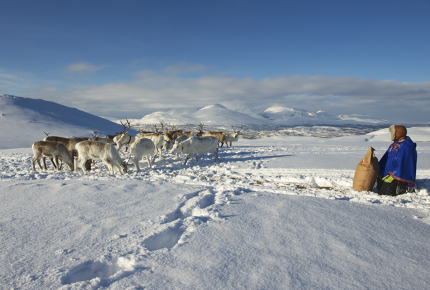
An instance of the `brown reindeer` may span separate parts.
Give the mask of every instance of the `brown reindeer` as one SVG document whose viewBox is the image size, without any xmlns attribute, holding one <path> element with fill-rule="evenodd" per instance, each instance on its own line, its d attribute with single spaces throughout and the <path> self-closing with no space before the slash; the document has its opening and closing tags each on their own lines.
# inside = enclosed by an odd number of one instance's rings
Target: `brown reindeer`
<svg viewBox="0 0 430 290">
<path fill-rule="evenodd" d="M 42 168 L 40 163 L 40 159 L 44 159 L 44 167 L 46 170 L 46 166 L 45 157 L 49 158 L 56 169 L 60 171 L 59 160 L 61 160 L 68 165 L 70 171 L 73 171 L 74 166 L 72 158 L 66 146 L 60 143 L 45 141 L 39 141 L 32 144 L 32 148 L 34 155 L 32 159 L 32 167 L 36 172 L 35 163 L 37 162 L 41 170 Z"/>
<path fill-rule="evenodd" d="M 203 130 L 204 124 L 200 123 L 199 126 L 199 133 L 197 133 L 197 136 L 200 137 L 207 137 L 211 136 L 219 138 L 218 139 L 219 143 L 223 144 L 225 141 L 225 136 L 224 132 L 203 132 Z"/>
<path fill-rule="evenodd" d="M 78 152 L 76 149 L 76 145 L 80 142 L 85 141 L 90 139 L 89 137 L 73 138 L 68 138 L 56 136 L 48 136 L 42 141 L 46 141 L 53 142 L 63 144 L 67 149 L 73 161 L 75 157 L 78 157 Z M 87 170 L 91 170 L 91 163 L 87 163 L 86 166 Z M 44 161 L 44 166 L 45 164 L 45 159 Z"/>
</svg>

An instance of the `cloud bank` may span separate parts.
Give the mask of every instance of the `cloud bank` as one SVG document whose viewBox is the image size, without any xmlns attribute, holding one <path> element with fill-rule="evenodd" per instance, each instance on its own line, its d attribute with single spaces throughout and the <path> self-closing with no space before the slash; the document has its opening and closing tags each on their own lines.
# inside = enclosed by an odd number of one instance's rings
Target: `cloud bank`
<svg viewBox="0 0 430 290">
<path fill-rule="evenodd" d="M 128 82 L 115 82 L 98 85 L 71 85 L 63 89 L 31 88 L 32 96 L 74 107 L 101 116 L 120 118 L 140 118 L 155 111 L 164 111 L 177 108 L 200 108 L 212 104 L 219 103 L 229 108 L 245 106 L 260 112 L 273 105 L 281 105 L 286 107 L 316 111 L 322 110 L 332 114 L 360 114 L 382 119 L 390 120 L 395 123 L 428 123 L 428 116 L 430 112 L 430 81 L 411 83 L 392 80 L 379 80 L 350 77 L 334 77 L 318 75 L 310 76 L 278 76 L 264 79 L 242 78 L 215 75 L 203 75 L 208 68 L 204 66 L 181 63 L 174 66 L 167 67 L 160 72 L 149 70 L 134 71 Z M 83 63 L 75 63 L 68 67 L 69 71 L 78 73 L 93 72 L 102 68 Z"/>
</svg>

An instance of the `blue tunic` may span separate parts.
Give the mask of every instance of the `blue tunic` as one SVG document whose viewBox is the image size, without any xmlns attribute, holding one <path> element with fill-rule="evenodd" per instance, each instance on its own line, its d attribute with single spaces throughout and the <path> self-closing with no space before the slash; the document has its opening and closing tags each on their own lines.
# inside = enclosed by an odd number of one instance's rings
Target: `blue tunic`
<svg viewBox="0 0 430 290">
<path fill-rule="evenodd" d="M 407 187 L 414 187 L 416 178 L 417 157 L 416 144 L 408 136 L 407 139 L 402 142 L 396 142 L 392 143 L 388 149 L 379 162 L 379 166 L 380 168 L 379 173 L 384 177 L 388 175 L 392 176 L 393 178 L 402 182 L 408 183 Z"/>
</svg>

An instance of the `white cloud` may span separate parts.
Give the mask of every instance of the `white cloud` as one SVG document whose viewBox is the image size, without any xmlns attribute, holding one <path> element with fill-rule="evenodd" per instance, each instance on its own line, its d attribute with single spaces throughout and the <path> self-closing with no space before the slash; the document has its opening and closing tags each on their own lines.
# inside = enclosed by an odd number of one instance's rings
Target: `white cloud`
<svg viewBox="0 0 430 290">
<path fill-rule="evenodd" d="M 430 111 L 430 82 L 407 83 L 390 80 L 381 81 L 377 80 L 346 77 L 327 77 L 319 75 L 311 76 L 280 76 L 262 79 L 210 76 L 204 76 L 196 78 L 188 78 L 173 74 L 160 74 L 153 71 L 146 70 L 133 73 L 134 80 L 127 82 L 109 83 L 97 86 L 74 86 L 60 92 L 49 94 L 45 91 L 35 95 L 43 99 L 49 96 L 50 100 L 66 105 L 72 106 L 99 115 L 123 118 L 140 118 L 153 111 L 187 107 L 201 107 L 217 103 L 233 103 L 240 104 L 253 108 L 264 109 L 276 104 L 292 108 L 298 108 L 316 111 L 321 110 L 335 114 L 362 114 L 369 115 L 375 118 L 404 120 L 409 122 L 427 122 Z"/>
<path fill-rule="evenodd" d="M 82 62 L 77 62 L 71 64 L 66 67 L 66 72 L 73 73 L 82 74 L 89 73 L 93 73 L 102 69 L 104 67 L 102 66 L 96 66 L 88 63 Z"/>
</svg>

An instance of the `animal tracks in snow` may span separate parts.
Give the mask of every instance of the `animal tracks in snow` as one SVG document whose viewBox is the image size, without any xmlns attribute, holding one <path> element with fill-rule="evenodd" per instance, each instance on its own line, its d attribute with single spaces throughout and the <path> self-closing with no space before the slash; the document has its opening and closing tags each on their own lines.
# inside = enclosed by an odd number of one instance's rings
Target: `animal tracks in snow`
<svg viewBox="0 0 430 290">
<path fill-rule="evenodd" d="M 209 207 L 215 205 L 215 194 L 208 190 L 181 196 L 182 201 L 176 209 L 167 215 L 160 217 L 161 224 L 168 226 L 160 231 L 144 240 L 143 244 L 149 251 L 155 251 L 164 248 L 172 248 L 179 243 L 184 242 L 183 235 L 192 232 L 197 224 L 205 223 L 211 220 L 220 219 L 217 210 Z"/>
<path fill-rule="evenodd" d="M 150 221 L 144 222 L 144 226 L 136 228 L 133 232 L 119 235 L 115 235 L 111 242 L 113 246 L 107 247 L 116 249 L 116 254 L 108 253 L 99 259 L 87 261 L 76 266 L 67 271 L 61 278 L 61 282 L 65 290 L 72 285 L 77 285 L 82 286 L 89 285 L 96 290 L 99 287 L 106 287 L 138 270 L 140 271 L 151 270 L 145 264 L 145 260 L 152 254 L 164 249 L 168 250 L 187 241 L 198 227 L 211 221 L 222 220 L 219 216 L 218 211 L 218 206 L 223 204 L 228 199 L 225 192 L 217 192 L 211 189 L 205 189 L 200 191 L 178 196 L 178 205 L 167 214 Z M 135 245 L 134 248 L 126 247 L 122 249 L 117 249 L 121 244 L 123 239 L 128 239 L 126 245 Z M 66 254 L 67 250 L 59 250 L 59 254 Z M 151 234 L 147 237 L 148 227 Z"/>
<path fill-rule="evenodd" d="M 182 223 L 176 223 L 176 224 L 165 229 L 149 237 L 143 241 L 144 246 L 151 251 L 156 251 L 165 248 L 170 249 L 177 245 L 179 240 L 181 239 L 182 235 L 186 230 Z"/>
<path fill-rule="evenodd" d="M 103 257 L 99 260 L 87 261 L 72 268 L 61 278 L 61 283 L 64 285 L 68 285 L 80 282 L 83 284 L 89 284 L 86 282 L 91 281 L 90 285 L 95 288 L 102 287 L 106 287 L 124 277 L 129 275 L 135 271 L 135 258 L 131 255 L 126 257 Z"/>
</svg>

